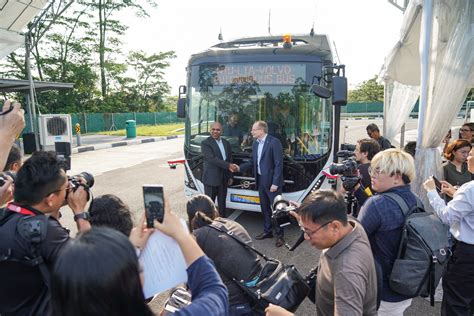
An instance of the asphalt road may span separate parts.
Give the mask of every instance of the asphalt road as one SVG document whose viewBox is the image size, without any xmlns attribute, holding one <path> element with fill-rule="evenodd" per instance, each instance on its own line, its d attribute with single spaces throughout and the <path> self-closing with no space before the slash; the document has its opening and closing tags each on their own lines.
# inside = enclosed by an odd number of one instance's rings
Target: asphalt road
<svg viewBox="0 0 474 316">
<path fill-rule="evenodd" d="M 183 139 L 175 139 L 160 142 L 113 148 L 72 155 L 72 167 L 71 174 L 87 171 L 95 175 L 94 196 L 111 193 L 117 195 L 129 205 L 136 221 L 143 212 L 142 184 L 164 184 L 166 198 L 170 201 L 172 209 L 180 216 L 185 218 L 185 207 L 186 199 L 184 195 L 184 171 L 183 166 L 179 166 L 175 169 L 170 169 L 167 164 L 167 160 L 182 156 Z M 271 256 L 284 262 L 294 264 L 303 275 L 318 263 L 319 251 L 304 242 L 295 252 L 290 252 L 285 248 L 274 248 L 274 240 L 254 241 L 256 248 Z M 252 237 L 256 235 L 262 231 L 262 220 L 260 214 L 247 212 L 240 215 L 237 219 L 249 232 Z M 365 137 L 365 127 L 369 121 L 351 121 L 340 125 L 342 129 L 347 124 L 346 133 L 346 142 L 354 143 L 357 139 Z M 439 302 L 433 309 L 426 300 L 417 298 L 413 301 L 412 305 L 404 315 L 439 315 Z M 310 301 L 306 300 L 297 311 L 297 315 L 316 315 L 315 308 Z M 71 211 L 64 208 L 63 213 L 63 224 L 69 227 L 74 235 L 76 230 Z M 300 233 L 296 226 L 285 230 L 285 238 L 288 243 L 292 244 Z M 150 303 L 154 311 L 159 313 L 165 296 L 161 295 Z"/>
</svg>

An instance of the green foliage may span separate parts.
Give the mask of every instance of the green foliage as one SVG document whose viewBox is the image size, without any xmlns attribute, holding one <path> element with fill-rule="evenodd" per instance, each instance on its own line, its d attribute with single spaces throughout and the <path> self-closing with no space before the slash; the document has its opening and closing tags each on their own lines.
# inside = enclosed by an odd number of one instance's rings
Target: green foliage
<svg viewBox="0 0 474 316">
<path fill-rule="evenodd" d="M 72 6 L 65 6 L 66 12 L 60 16 L 54 16 L 48 13 L 48 18 L 38 24 L 32 32 L 32 72 L 34 80 L 74 83 L 74 89 L 69 90 L 41 92 L 37 94 L 38 109 L 43 113 L 114 112 L 136 112 L 171 110 L 176 108 L 176 101 L 168 96 L 170 88 L 164 77 L 164 71 L 169 65 L 169 60 L 176 57 L 173 51 L 147 55 L 143 51 L 121 52 L 121 37 L 129 27 L 113 15 L 123 10 L 133 10 L 137 16 L 145 18 L 149 16 L 144 4 L 151 8 L 156 7 L 156 0 L 122 0 L 118 1 L 102 0 L 79 0 Z M 9 55 L 0 66 L 0 75 L 11 78 L 26 79 L 25 53 L 22 48 Z M 53 19 L 54 23 L 49 29 L 49 23 Z M 62 11 L 56 8 L 56 12 Z"/>
<path fill-rule="evenodd" d="M 384 94 L 384 85 L 377 83 L 377 76 L 375 76 L 371 79 L 366 81 L 358 85 L 356 89 L 349 91 L 349 102 L 383 102 Z"/>
<path fill-rule="evenodd" d="M 184 123 L 171 123 L 173 124 L 151 125 L 145 125 L 137 126 L 137 136 L 164 136 L 184 134 Z M 102 134 L 120 136 L 125 136 L 127 132 L 123 129 L 115 131 L 103 132 L 99 133 Z"/>
</svg>

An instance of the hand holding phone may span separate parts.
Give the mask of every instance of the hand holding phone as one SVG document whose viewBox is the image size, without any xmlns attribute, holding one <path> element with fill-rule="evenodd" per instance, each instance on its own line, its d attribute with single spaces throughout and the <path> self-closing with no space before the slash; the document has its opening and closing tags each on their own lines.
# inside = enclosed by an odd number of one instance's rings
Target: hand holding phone
<svg viewBox="0 0 474 316">
<path fill-rule="evenodd" d="M 164 217 L 164 202 L 163 185 L 143 185 L 143 193 L 145 209 L 146 220 L 147 228 L 153 228 L 155 219 L 162 224 Z"/>
<path fill-rule="evenodd" d="M 433 175 L 432 174 L 433 181 L 434 179 L 436 189 L 438 193 L 441 193 L 442 185 L 440 181 Z"/>
</svg>

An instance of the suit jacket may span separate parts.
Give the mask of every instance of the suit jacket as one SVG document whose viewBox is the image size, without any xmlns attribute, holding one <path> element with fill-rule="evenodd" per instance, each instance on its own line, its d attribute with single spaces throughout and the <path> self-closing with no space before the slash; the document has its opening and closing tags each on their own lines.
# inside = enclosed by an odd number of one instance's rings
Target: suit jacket
<svg viewBox="0 0 474 316">
<path fill-rule="evenodd" d="M 201 143 L 201 150 L 203 154 L 203 161 L 204 159 L 202 180 L 204 184 L 212 186 L 219 186 L 223 185 L 227 186 L 227 182 L 230 176 L 230 172 L 228 169 L 229 165 L 232 160 L 232 152 L 230 143 L 226 139 L 221 138 L 225 149 L 226 159 L 224 160 L 218 145 L 216 141 L 211 137 L 209 137 Z"/>
<path fill-rule="evenodd" d="M 258 141 L 254 141 L 252 148 L 252 158 L 240 166 L 240 170 L 243 172 L 249 169 L 252 169 L 257 182 L 257 188 L 260 182 L 269 190 L 272 184 L 282 188 L 284 183 L 283 172 L 283 149 L 280 140 L 272 136 L 267 134 L 261 156 L 260 161 L 261 176 L 257 177 L 258 172 L 257 168 L 258 158 Z"/>
</svg>

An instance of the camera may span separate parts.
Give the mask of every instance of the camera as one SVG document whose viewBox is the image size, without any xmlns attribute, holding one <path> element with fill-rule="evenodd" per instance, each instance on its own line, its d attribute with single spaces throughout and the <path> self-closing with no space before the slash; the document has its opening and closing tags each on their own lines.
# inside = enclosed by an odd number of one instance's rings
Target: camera
<svg viewBox="0 0 474 316">
<path fill-rule="evenodd" d="M 296 207 L 291 205 L 288 200 L 283 199 L 282 194 L 275 197 L 272 207 L 272 220 L 275 225 L 282 227 L 289 225 L 297 221 L 293 217 L 289 212 L 291 211 L 295 211 Z"/>
<path fill-rule="evenodd" d="M 332 163 L 329 169 L 330 173 L 334 175 L 336 174 L 341 175 L 341 180 L 343 184 L 344 189 L 348 191 L 352 191 L 357 184 L 361 179 L 358 173 L 358 164 L 354 157 L 351 157 L 355 154 L 353 152 L 346 150 L 342 150 L 337 153 L 338 157 L 345 159 L 340 163 Z"/>
<path fill-rule="evenodd" d="M 71 184 L 72 190 L 74 192 L 80 187 L 78 186 L 83 186 L 84 188 L 87 192 L 87 199 L 88 201 L 90 197 L 89 193 L 89 189 L 93 186 L 95 181 L 94 177 L 91 173 L 85 172 L 72 176 L 69 176 L 68 179 Z"/>
<path fill-rule="evenodd" d="M 340 149 L 341 147 L 341 151 L 347 151 L 354 152 L 356 147 L 357 146 L 353 144 L 343 143 L 345 144 L 341 144 Z"/>
<path fill-rule="evenodd" d="M 16 180 L 16 173 L 12 171 L 7 171 L 0 173 L 0 187 L 4 185 L 7 179 L 6 176 L 8 176 L 13 180 L 13 184 Z"/>
<path fill-rule="evenodd" d="M 354 158 L 346 158 L 348 159 L 344 160 L 340 163 L 334 163 L 330 165 L 330 170 L 329 168 L 330 173 L 334 175 L 336 174 L 348 177 L 353 176 L 358 176 L 358 174 L 357 169 L 358 165 Z"/>
</svg>

